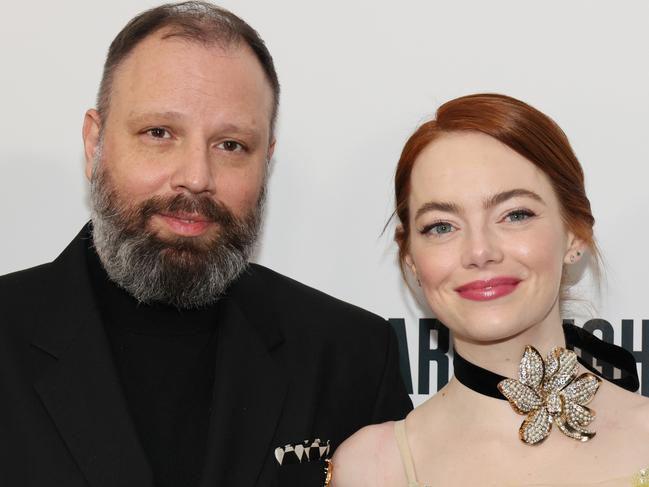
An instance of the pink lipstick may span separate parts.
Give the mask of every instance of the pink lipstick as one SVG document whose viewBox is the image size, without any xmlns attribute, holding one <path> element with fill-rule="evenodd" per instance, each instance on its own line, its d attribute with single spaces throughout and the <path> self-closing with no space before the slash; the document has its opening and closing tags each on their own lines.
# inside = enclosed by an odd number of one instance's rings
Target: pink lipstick
<svg viewBox="0 0 649 487">
<path fill-rule="evenodd" d="M 455 289 L 462 298 L 477 301 L 484 301 L 496 299 L 512 293 L 520 282 L 520 279 L 512 277 L 498 277 L 488 280 L 479 280 L 470 282 Z"/>
</svg>

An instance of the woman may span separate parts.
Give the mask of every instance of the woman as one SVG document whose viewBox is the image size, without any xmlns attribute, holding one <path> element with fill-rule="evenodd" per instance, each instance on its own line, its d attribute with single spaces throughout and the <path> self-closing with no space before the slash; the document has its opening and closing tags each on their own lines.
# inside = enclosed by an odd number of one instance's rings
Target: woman
<svg viewBox="0 0 649 487">
<path fill-rule="evenodd" d="M 568 349 L 561 323 L 560 305 L 567 269 L 588 255 L 597 259 L 590 205 L 585 193 L 582 170 L 563 132 L 551 119 L 523 102 L 501 95 L 473 95 L 450 101 L 439 108 L 436 119 L 422 125 L 406 143 L 395 174 L 396 212 L 400 222 L 396 235 L 402 265 L 414 276 L 434 314 L 454 332 L 455 376 L 448 385 L 401 421 L 370 426 L 356 433 L 339 448 L 333 460 L 333 487 L 468 486 L 627 486 L 649 484 L 649 473 L 641 468 L 649 466 L 649 400 L 589 374 Z M 599 342 L 592 348 L 610 359 L 612 350 Z M 585 342 L 597 342 L 591 335 Z"/>
</svg>

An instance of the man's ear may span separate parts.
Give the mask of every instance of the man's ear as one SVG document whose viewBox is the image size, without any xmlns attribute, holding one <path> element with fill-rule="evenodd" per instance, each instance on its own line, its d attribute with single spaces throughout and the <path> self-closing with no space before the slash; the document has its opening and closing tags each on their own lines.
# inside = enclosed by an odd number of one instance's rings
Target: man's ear
<svg viewBox="0 0 649 487">
<path fill-rule="evenodd" d="M 573 264 L 579 261 L 583 256 L 587 246 L 583 240 L 570 232 L 568 236 L 568 244 L 567 249 L 564 255 L 564 264 Z"/>
<path fill-rule="evenodd" d="M 88 180 L 90 181 L 92 174 L 95 154 L 99 146 L 101 129 L 101 119 L 96 109 L 89 109 L 85 115 L 83 124 L 82 135 L 84 145 L 85 165 L 85 174 Z"/>
<path fill-rule="evenodd" d="M 274 153 L 276 143 L 276 139 L 274 137 L 270 142 L 267 153 L 267 162 L 270 162 Z"/>
</svg>

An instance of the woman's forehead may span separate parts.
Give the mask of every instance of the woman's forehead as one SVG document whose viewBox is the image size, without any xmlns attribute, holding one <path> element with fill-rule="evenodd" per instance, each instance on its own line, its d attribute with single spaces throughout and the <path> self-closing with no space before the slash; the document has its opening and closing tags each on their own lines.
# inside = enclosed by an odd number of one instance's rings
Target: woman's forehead
<svg viewBox="0 0 649 487">
<path fill-rule="evenodd" d="M 416 159 L 411 176 L 411 196 L 414 200 L 432 197 L 446 201 L 458 201 L 485 198 L 497 193 L 519 188 L 536 192 L 543 196 L 555 196 L 550 181 L 542 171 L 527 159 L 496 139 L 478 132 L 459 132 L 445 134 L 427 146 Z"/>
</svg>

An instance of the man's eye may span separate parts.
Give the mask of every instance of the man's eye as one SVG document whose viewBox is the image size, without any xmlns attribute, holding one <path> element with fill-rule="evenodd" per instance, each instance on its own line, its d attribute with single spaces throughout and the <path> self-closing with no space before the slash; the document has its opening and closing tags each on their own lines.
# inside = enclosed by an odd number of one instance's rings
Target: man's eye
<svg viewBox="0 0 649 487">
<path fill-rule="evenodd" d="M 228 140 L 223 142 L 218 145 L 219 148 L 229 152 L 239 152 L 244 150 L 244 149 L 243 145 L 238 142 L 232 140 Z"/>
<path fill-rule="evenodd" d="M 166 139 L 171 138 L 170 134 L 166 129 L 157 127 L 156 128 L 152 128 L 147 130 L 146 133 L 150 135 L 151 137 L 159 139 Z"/>
<path fill-rule="evenodd" d="M 447 222 L 438 222 L 425 226 L 421 231 L 422 234 L 430 234 L 435 236 L 439 236 L 450 233 L 454 232 L 456 230 L 454 226 Z"/>
<path fill-rule="evenodd" d="M 504 217 L 505 221 L 512 222 L 519 222 L 530 218 L 536 215 L 532 211 L 524 209 L 516 210 L 509 213 Z"/>
</svg>

